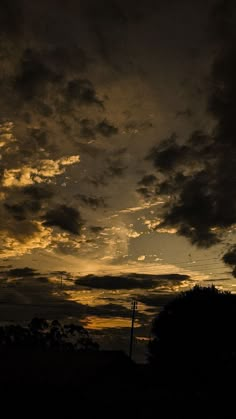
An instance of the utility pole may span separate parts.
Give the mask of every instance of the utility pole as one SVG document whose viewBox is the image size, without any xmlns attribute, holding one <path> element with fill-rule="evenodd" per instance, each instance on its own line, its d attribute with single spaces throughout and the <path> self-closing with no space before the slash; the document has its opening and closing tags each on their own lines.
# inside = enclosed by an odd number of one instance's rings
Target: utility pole
<svg viewBox="0 0 236 419">
<path fill-rule="evenodd" d="M 132 313 L 131 329 L 130 338 L 130 345 L 129 356 L 132 361 L 133 344 L 134 330 L 135 316 L 137 308 L 138 302 L 134 300 L 131 305 Z"/>
</svg>

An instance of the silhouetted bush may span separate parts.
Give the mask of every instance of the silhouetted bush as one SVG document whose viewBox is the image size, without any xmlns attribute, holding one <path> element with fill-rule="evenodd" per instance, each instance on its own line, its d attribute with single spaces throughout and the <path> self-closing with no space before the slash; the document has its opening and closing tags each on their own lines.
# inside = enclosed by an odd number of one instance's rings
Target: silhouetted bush
<svg viewBox="0 0 236 419">
<path fill-rule="evenodd" d="M 229 371 L 235 366 L 236 348 L 236 296 L 228 292 L 224 292 L 219 290 L 214 287 L 204 287 L 196 286 L 192 289 L 181 293 L 166 305 L 159 315 L 154 319 L 152 327 L 152 338 L 149 344 L 149 361 L 152 366 L 156 366 L 166 374 L 171 371 L 172 377 L 177 371 L 179 376 L 186 373 L 209 376 L 220 374 L 225 370 Z"/>
<path fill-rule="evenodd" d="M 30 348 L 50 350 L 51 349 L 56 349 L 62 351 L 96 350 L 100 347 L 96 344 L 89 335 L 88 331 L 81 326 L 73 324 L 65 325 L 60 324 L 59 321 L 55 320 L 49 322 L 44 319 L 39 318 L 35 318 L 25 327 L 18 325 L 9 325 L 0 327 L 0 349 L 11 348 Z"/>
</svg>

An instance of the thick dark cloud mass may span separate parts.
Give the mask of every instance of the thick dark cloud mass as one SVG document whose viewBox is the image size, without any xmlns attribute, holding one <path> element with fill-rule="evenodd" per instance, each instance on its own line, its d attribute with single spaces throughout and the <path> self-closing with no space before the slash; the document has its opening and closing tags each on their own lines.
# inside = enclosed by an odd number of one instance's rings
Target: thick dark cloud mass
<svg viewBox="0 0 236 419">
<path fill-rule="evenodd" d="M 173 294 L 157 293 L 155 294 L 143 295 L 138 297 L 139 301 L 150 307 L 156 308 L 154 309 L 156 310 L 161 308 L 165 305 L 173 298 Z"/>
<path fill-rule="evenodd" d="M 146 177 L 150 182 L 141 181 L 142 187 L 137 190 L 146 198 L 163 196 L 167 199 L 164 208 L 162 221 L 158 228 L 171 227 L 176 228 L 178 234 L 185 236 L 195 245 L 205 248 L 209 247 L 221 241 L 225 232 L 236 223 L 236 176 L 235 172 L 236 160 L 235 102 L 236 88 L 236 49 L 235 6 L 233 2 L 220 2 L 220 7 L 214 9 L 212 16 L 211 29 L 214 33 L 216 45 L 214 57 L 208 84 L 208 112 L 214 123 L 214 128 L 205 132 L 195 131 L 186 142 L 174 135 L 153 148 L 147 157 L 152 163 L 156 171 L 157 182 L 151 175 Z"/>
<path fill-rule="evenodd" d="M 109 122 L 107 120 L 103 120 L 98 123 L 90 119 L 82 119 L 80 122 L 80 134 L 82 138 L 93 139 L 100 135 L 101 136 L 109 138 L 110 137 L 118 133 L 118 128 L 114 126 Z"/>
<path fill-rule="evenodd" d="M 236 276 L 236 245 L 232 245 L 229 250 L 224 254 L 223 259 L 224 263 L 232 268 L 234 268 L 233 269 L 232 273 L 235 278 Z"/>
<path fill-rule="evenodd" d="M 149 175 L 147 175 L 142 178 L 140 182 L 139 180 L 139 185 L 144 186 L 150 186 L 156 183 L 154 182 L 157 180 L 155 175 L 151 174 Z"/>
<path fill-rule="evenodd" d="M 100 208 L 98 207 L 105 208 L 106 206 L 105 200 L 103 197 L 87 196 L 89 195 L 79 194 L 76 197 L 85 205 L 93 209 Z"/>
<path fill-rule="evenodd" d="M 92 105 L 94 105 L 93 104 L 102 106 L 102 101 L 101 101 L 97 98 L 95 90 L 93 85 L 89 80 L 83 79 L 77 79 L 69 81 L 66 87 L 66 95 L 68 98 L 70 102 L 73 101 L 80 103 L 78 104 Z"/>
<path fill-rule="evenodd" d="M 47 186 L 47 189 L 39 186 L 29 186 L 23 189 L 23 193 L 27 196 L 29 196 L 31 200 L 39 201 L 47 199 L 52 197 L 53 196 L 53 192 Z"/>
<path fill-rule="evenodd" d="M 34 269 L 27 267 L 23 268 L 19 268 L 11 269 L 7 271 L 7 275 L 9 275 L 11 277 L 26 277 L 30 276 L 31 277 L 35 275 L 37 275 L 37 271 Z"/>
<path fill-rule="evenodd" d="M 111 303 L 107 303 L 109 304 L 100 305 L 93 307 L 87 308 L 87 314 L 90 315 L 95 315 L 109 318 L 114 317 L 119 317 L 130 318 L 130 310 L 123 306 L 119 304 Z"/>
<path fill-rule="evenodd" d="M 89 275 L 85 277 L 76 280 L 76 284 L 80 286 L 90 287 L 95 289 L 118 290 L 125 289 L 129 290 L 136 289 L 145 289 L 154 288 L 164 283 L 165 284 L 169 282 L 173 285 L 182 281 L 188 280 L 191 278 L 187 275 L 173 274 L 155 275 L 129 274 L 131 275 L 109 276 L 103 276 Z"/>
<path fill-rule="evenodd" d="M 118 133 L 118 129 L 105 120 L 104 120 L 97 124 L 96 128 L 97 132 L 106 137 L 109 137 L 113 135 Z"/>
<path fill-rule="evenodd" d="M 52 227 L 58 227 L 63 230 L 67 231 L 73 234 L 79 234 L 81 230 L 81 228 L 83 224 L 79 211 L 71 207 L 69 207 L 65 205 L 61 205 L 54 209 L 50 210 L 46 213 L 45 218 L 44 224 L 47 226 Z"/>
<path fill-rule="evenodd" d="M 53 73 L 42 61 L 42 59 L 39 54 L 38 57 L 36 52 L 30 49 L 26 49 L 23 54 L 20 64 L 20 71 L 16 78 L 14 82 L 14 87 L 17 93 L 26 101 L 31 101 L 36 97 L 38 98 L 43 97 L 46 93 L 46 89 L 48 84 L 53 84 L 61 82 L 61 77 L 55 73 Z"/>
</svg>

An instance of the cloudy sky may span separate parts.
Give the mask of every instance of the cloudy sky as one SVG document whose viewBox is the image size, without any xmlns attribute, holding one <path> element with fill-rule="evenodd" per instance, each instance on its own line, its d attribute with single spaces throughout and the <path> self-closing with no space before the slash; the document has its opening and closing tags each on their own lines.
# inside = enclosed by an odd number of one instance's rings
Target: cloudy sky
<svg viewBox="0 0 236 419">
<path fill-rule="evenodd" d="M 130 300 L 138 298 L 137 338 L 148 338 L 150 320 L 154 312 L 174 293 L 197 282 L 216 285 L 234 292 L 236 269 L 235 227 L 236 223 L 236 143 L 235 139 L 236 47 L 235 5 L 233 1 L 145 0 L 46 0 L 1 0 L 0 7 L 0 237 L 1 277 L 0 321 L 23 321 L 36 314 L 52 318 L 78 318 L 101 337 L 114 335 L 118 346 L 127 344 L 118 340 L 127 335 L 130 322 Z"/>
</svg>

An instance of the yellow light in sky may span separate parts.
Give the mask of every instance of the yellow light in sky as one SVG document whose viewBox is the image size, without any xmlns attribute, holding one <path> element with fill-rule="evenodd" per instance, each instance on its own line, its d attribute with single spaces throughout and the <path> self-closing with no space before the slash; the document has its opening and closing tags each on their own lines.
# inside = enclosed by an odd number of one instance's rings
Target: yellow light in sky
<svg viewBox="0 0 236 419">
<path fill-rule="evenodd" d="M 86 328 L 98 330 L 106 328 L 123 328 L 125 327 L 130 328 L 131 323 L 131 319 L 129 318 L 113 317 L 115 318 L 101 317 L 93 316 L 89 316 L 82 322 L 86 324 Z M 140 324 L 136 320 L 135 325 L 136 327 L 140 326 Z"/>
</svg>

